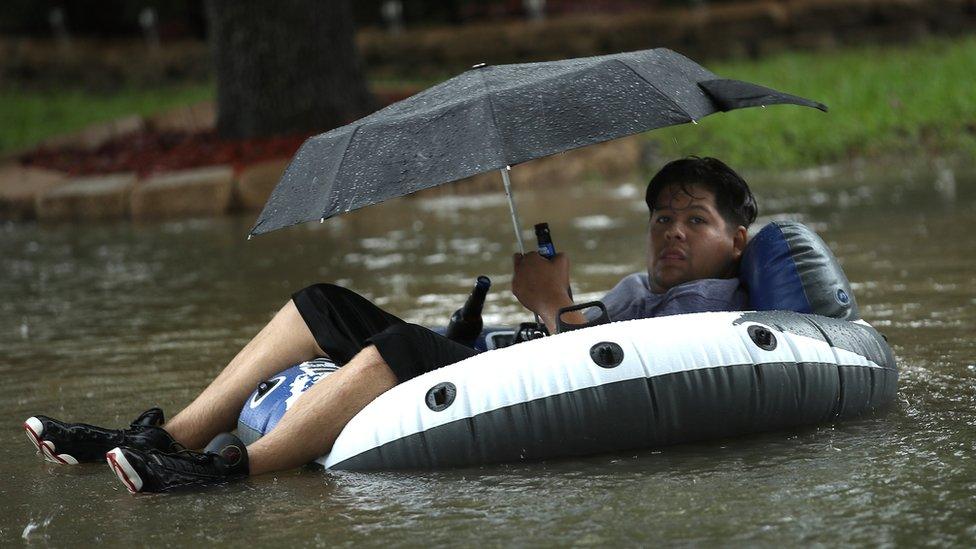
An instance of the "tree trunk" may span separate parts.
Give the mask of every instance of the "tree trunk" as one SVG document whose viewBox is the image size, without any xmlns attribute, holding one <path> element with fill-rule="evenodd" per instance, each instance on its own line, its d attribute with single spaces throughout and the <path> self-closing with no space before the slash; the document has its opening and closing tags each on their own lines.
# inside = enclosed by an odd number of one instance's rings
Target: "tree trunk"
<svg viewBox="0 0 976 549">
<path fill-rule="evenodd" d="M 210 40 L 217 80 L 217 129 L 222 137 L 245 138 L 329 129 L 352 121 L 372 111 L 373 103 L 367 87 L 355 44 L 352 12 L 346 0 L 207 0 L 207 11 L 210 28 Z"/>
</svg>

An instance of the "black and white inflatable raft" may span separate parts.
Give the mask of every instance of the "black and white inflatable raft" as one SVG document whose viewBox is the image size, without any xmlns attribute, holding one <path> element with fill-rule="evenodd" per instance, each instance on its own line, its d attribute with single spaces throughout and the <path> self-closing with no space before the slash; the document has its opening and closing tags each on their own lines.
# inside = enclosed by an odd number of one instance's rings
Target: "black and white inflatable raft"
<svg viewBox="0 0 976 549">
<path fill-rule="evenodd" d="M 386 392 L 357 414 L 342 431 L 329 454 L 316 461 L 327 468 L 355 470 L 439 468 L 574 456 L 711 439 L 848 419 L 881 409 L 894 400 L 898 375 L 891 349 L 880 334 L 857 316 L 857 307 L 845 276 L 824 242 L 805 226 L 791 222 L 770 223 L 752 239 L 743 258 L 741 278 L 757 311 L 700 313 L 604 324 L 484 352 L 463 361 L 417 377 Z M 247 443 L 269 431 L 304 391 L 339 367 L 322 359 L 294 366 L 262 384 L 243 407 L 238 432 Z"/>
</svg>

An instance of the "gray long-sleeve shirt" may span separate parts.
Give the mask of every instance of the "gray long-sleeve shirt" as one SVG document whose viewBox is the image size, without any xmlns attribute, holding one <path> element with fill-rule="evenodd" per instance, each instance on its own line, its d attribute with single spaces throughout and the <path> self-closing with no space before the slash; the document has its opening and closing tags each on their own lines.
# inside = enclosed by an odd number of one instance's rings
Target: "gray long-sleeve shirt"
<svg viewBox="0 0 976 549">
<path fill-rule="evenodd" d="M 602 300 L 612 321 L 620 321 L 698 312 L 719 311 L 736 311 L 748 308 L 748 297 L 737 278 L 723 279 L 704 279 L 691 281 L 675 286 L 660 294 L 651 292 L 646 271 L 625 276 Z M 586 312 L 587 321 L 597 317 L 598 310 L 591 309 Z"/>
</svg>

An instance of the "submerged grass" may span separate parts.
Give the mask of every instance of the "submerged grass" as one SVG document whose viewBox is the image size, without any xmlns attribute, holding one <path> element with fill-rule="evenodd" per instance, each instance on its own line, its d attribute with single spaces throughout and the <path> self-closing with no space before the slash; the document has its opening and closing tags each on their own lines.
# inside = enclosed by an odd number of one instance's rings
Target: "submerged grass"
<svg viewBox="0 0 976 549">
<path fill-rule="evenodd" d="M 748 109 L 710 116 L 696 125 L 687 125 L 659 130 L 648 134 L 663 158 L 688 154 L 709 155 L 727 159 L 732 165 L 750 168 L 800 168 L 860 158 L 876 159 L 938 156 L 976 157 L 976 97 L 971 84 L 976 68 L 976 36 L 955 39 L 934 39 L 905 47 L 865 47 L 824 53 L 785 53 L 760 60 L 709 64 L 709 68 L 721 76 L 750 81 L 820 101 L 830 107 L 829 114 L 801 107 L 776 105 L 765 109 Z"/>
<path fill-rule="evenodd" d="M 829 113 L 791 106 L 772 106 L 766 109 L 749 109 L 710 116 L 698 124 L 662 129 L 648 134 L 661 158 L 692 154 L 716 156 L 728 160 L 733 166 L 754 169 L 790 169 L 834 163 L 856 158 L 923 157 L 930 155 L 976 157 L 976 94 L 971 91 L 972 74 L 976 74 L 976 36 L 933 39 L 908 46 L 871 46 L 827 52 L 784 53 L 758 60 L 706 64 L 714 72 L 725 77 L 751 81 L 821 101 L 830 107 Z M 75 131 L 87 125 L 135 113 L 145 115 L 215 97 L 212 83 L 167 88 L 118 90 L 109 95 L 73 90 L 28 93 L 0 88 L 0 151 L 30 146 L 49 136 Z M 375 81 L 374 86 L 401 87 L 405 82 Z M 419 88 L 434 82 L 414 82 Z"/>
</svg>

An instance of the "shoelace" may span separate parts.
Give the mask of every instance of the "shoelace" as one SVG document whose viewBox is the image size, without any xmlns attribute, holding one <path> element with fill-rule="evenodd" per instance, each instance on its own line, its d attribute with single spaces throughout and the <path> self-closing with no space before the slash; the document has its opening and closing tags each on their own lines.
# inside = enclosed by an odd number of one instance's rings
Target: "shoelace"
<svg viewBox="0 0 976 549">
<path fill-rule="evenodd" d="M 150 450 L 148 454 L 156 456 L 160 463 L 169 468 L 182 472 L 194 474 L 206 474 L 211 475 L 215 473 L 215 469 L 212 462 L 215 455 L 184 449 L 170 454 L 157 450 Z"/>
<path fill-rule="evenodd" d="M 168 444 L 170 448 L 165 449 L 163 453 L 172 453 L 187 450 L 184 446 L 175 441 L 164 429 L 154 426 L 139 425 L 134 423 L 122 433 L 125 439 L 136 439 L 141 438 L 150 440 L 150 444 L 157 443 L 159 438 L 164 439 Z M 162 431 L 162 434 L 156 431 Z"/>
</svg>

